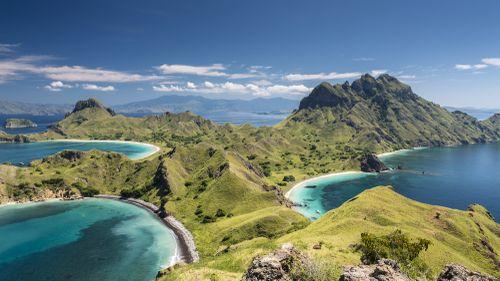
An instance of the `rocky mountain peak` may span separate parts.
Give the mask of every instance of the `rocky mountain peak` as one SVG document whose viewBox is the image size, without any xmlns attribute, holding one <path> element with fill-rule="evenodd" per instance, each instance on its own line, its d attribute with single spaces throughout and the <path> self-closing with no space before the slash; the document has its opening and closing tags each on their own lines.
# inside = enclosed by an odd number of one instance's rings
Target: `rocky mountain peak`
<svg viewBox="0 0 500 281">
<path fill-rule="evenodd" d="M 105 110 L 112 115 L 115 115 L 115 113 L 112 109 L 108 108 L 107 108 L 100 102 L 96 99 L 92 98 L 90 98 L 86 100 L 79 101 L 76 103 L 72 113 L 78 112 L 89 108 L 94 108 L 101 109 Z"/>
</svg>

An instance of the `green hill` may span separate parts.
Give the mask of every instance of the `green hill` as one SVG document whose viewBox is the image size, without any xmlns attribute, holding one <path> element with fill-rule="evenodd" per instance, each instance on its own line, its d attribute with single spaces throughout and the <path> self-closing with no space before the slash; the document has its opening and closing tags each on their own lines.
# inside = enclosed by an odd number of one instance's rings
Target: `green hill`
<svg viewBox="0 0 500 281">
<path fill-rule="evenodd" d="M 359 254 L 347 246 L 359 240 L 361 231 L 369 230 L 381 234 L 398 228 L 415 236 L 432 240 L 433 245 L 424 256 L 435 274 L 445 262 L 455 261 L 478 270 L 498 275 L 496 254 L 499 250 L 499 225 L 487 217 L 483 208 L 476 206 L 473 211 L 461 211 L 423 204 L 405 198 L 386 188 L 378 188 L 365 192 L 311 224 L 301 215 L 292 210 L 283 195 L 294 183 L 305 178 L 334 171 L 359 170 L 360 158 L 368 152 L 382 152 L 415 146 L 452 145 L 500 140 L 499 115 L 481 122 L 461 112 L 452 113 L 419 97 L 407 86 L 386 74 L 376 78 L 366 75 L 351 84 L 333 85 L 323 83 L 301 102 L 299 109 L 275 127 L 220 125 L 188 112 L 136 118 L 116 114 L 94 99 L 79 102 L 73 111 L 43 134 L 29 136 L 34 140 L 64 138 L 132 140 L 152 143 L 162 148 L 160 153 L 139 161 L 132 161 L 118 154 L 94 151 L 82 153 L 63 152 L 32 163 L 31 167 L 0 166 L 0 199 L 25 201 L 57 196 L 103 193 L 124 195 L 143 199 L 162 206 L 187 226 L 192 231 L 201 255 L 200 263 L 180 267 L 168 275 L 167 279 L 197 280 L 215 278 L 222 280 L 239 279 L 253 256 L 270 251 L 289 240 L 318 258 L 323 258 L 334 268 L 359 261 Z M 311 250 L 312 244 L 323 241 L 327 246 L 318 251 Z M 441 214 L 439 220 L 434 220 L 437 211 Z M 489 244 L 494 253 L 486 252 Z M 11 136 L 0 135 L 7 140 Z"/>
<path fill-rule="evenodd" d="M 454 145 L 495 141 L 500 139 L 500 130 L 494 127 L 488 122 L 480 122 L 465 113 L 459 112 L 450 113 L 445 109 L 416 95 L 409 86 L 402 83 L 395 78 L 385 74 L 375 78 L 367 74 L 351 84 L 347 83 L 334 85 L 324 82 L 317 86 L 312 93 L 301 101 L 299 109 L 285 120 L 280 126 L 288 128 L 301 130 L 304 124 L 320 130 L 329 129 L 336 133 L 341 132 L 346 141 L 356 146 L 367 148 L 374 151 L 382 151 L 419 146 L 431 146 Z"/>
</svg>

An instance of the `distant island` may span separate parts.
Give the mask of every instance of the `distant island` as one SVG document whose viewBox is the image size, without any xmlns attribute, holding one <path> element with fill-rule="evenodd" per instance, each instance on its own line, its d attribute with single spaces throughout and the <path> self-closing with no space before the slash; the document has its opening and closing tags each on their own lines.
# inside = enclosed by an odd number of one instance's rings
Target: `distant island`
<svg viewBox="0 0 500 281">
<path fill-rule="evenodd" d="M 28 128 L 33 128 L 37 127 L 37 124 L 34 122 L 30 120 L 26 119 L 12 118 L 10 118 L 6 120 L 4 124 L 4 128 L 9 129 Z"/>
</svg>

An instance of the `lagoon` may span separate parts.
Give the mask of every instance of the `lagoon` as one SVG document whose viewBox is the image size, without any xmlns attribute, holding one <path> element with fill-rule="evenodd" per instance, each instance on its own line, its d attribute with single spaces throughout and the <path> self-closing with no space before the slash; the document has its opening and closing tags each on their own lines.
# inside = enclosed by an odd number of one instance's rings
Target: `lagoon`
<svg viewBox="0 0 500 281">
<path fill-rule="evenodd" d="M 155 215 L 144 209 L 122 202 L 104 199 L 86 199 L 74 201 L 31 203 L 4 206 L 0 207 L 0 280 L 153 280 L 158 270 L 172 263 L 176 259 L 177 245 L 175 235 Z"/>
<path fill-rule="evenodd" d="M 23 163 L 27 164 L 36 159 L 40 159 L 64 150 L 76 150 L 85 151 L 94 150 L 110 151 L 124 154 L 124 155 L 133 160 L 144 158 L 156 152 L 158 148 L 154 146 L 147 144 L 132 142 L 106 141 L 94 141 L 64 140 L 60 140 L 58 141 L 47 141 L 28 143 L 0 143 L 0 163 L 5 163 L 7 162 L 15 164 Z"/>
<path fill-rule="evenodd" d="M 366 189 L 381 185 L 392 185 L 396 192 L 418 201 L 460 209 L 466 209 L 471 203 L 478 203 L 486 207 L 496 218 L 500 218 L 500 143 L 469 145 L 455 147 L 442 147 L 408 150 L 383 156 L 381 160 L 390 167 L 395 168 L 401 164 L 404 170 L 394 170 L 379 174 L 354 172 L 316 178 L 300 184 L 287 194 L 292 201 L 306 205 L 295 209 L 313 221 L 326 212 L 337 207 Z M 317 188 L 302 188 L 307 185 L 315 185 Z"/>
</svg>

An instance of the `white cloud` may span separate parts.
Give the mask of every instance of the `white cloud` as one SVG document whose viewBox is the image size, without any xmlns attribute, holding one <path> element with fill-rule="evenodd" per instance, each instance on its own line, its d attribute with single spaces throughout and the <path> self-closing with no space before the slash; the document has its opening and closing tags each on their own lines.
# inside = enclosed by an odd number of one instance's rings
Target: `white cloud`
<svg viewBox="0 0 500 281">
<path fill-rule="evenodd" d="M 371 73 L 372 76 L 378 76 L 382 74 L 387 73 L 387 70 L 383 69 L 374 69 L 376 70 L 372 70 Z"/>
<path fill-rule="evenodd" d="M 267 88 L 267 91 L 271 94 L 279 94 L 298 95 L 302 95 L 310 92 L 312 89 L 309 88 L 301 84 L 302 85 L 292 85 L 288 86 L 282 85 L 274 85 Z"/>
<path fill-rule="evenodd" d="M 469 70 L 473 69 L 476 70 L 483 69 L 488 67 L 488 64 L 473 64 L 475 65 L 467 64 L 456 64 L 455 67 L 455 69 L 460 70 Z M 499 64 L 500 66 L 500 62 L 499 60 Z"/>
<path fill-rule="evenodd" d="M 482 59 L 482 61 L 484 64 L 495 66 L 496 66 L 500 67 L 500 58 L 486 58 Z"/>
<path fill-rule="evenodd" d="M 60 91 L 65 88 L 73 88 L 73 86 L 68 84 L 65 84 L 61 81 L 54 81 L 44 87 L 44 88 L 50 91 L 56 91 L 54 92 Z"/>
<path fill-rule="evenodd" d="M 186 90 L 186 89 L 179 86 L 170 85 L 166 85 L 163 84 L 156 86 L 153 86 L 153 90 L 155 91 L 162 92 L 182 92 Z"/>
<path fill-rule="evenodd" d="M 455 69 L 462 70 L 467 70 L 472 69 L 472 65 L 468 64 L 456 64 L 455 67 Z"/>
<path fill-rule="evenodd" d="M 49 78 L 56 80 L 76 82 L 104 82 L 117 83 L 138 82 L 156 80 L 161 77 L 155 76 L 145 76 L 138 74 L 132 74 L 120 71 L 116 71 L 100 69 L 91 69 L 80 66 L 48 66 L 36 68 L 34 72 L 39 73 Z"/>
<path fill-rule="evenodd" d="M 205 81 L 204 84 L 205 87 L 208 88 L 213 88 L 216 86 L 214 84 L 208 81 Z"/>
<path fill-rule="evenodd" d="M 282 95 L 303 95 L 309 93 L 312 89 L 301 84 L 299 85 L 283 85 L 261 86 L 253 83 L 243 84 L 230 82 L 218 83 L 214 83 L 207 81 L 199 85 L 193 83 L 186 86 L 186 87 L 170 85 L 158 85 L 153 86 L 153 91 L 166 92 L 185 92 L 203 94 L 231 94 L 259 96 Z"/>
<path fill-rule="evenodd" d="M 192 82 L 187 82 L 187 86 L 185 86 L 189 89 L 195 89 L 197 86 Z"/>
<path fill-rule="evenodd" d="M 163 72 L 161 73 L 168 74 L 184 74 L 188 75 L 207 76 L 217 77 L 228 76 L 223 70 L 227 68 L 221 64 L 213 64 L 209 66 L 196 66 L 186 65 L 174 64 L 172 65 L 164 64 L 156 68 Z"/>
<path fill-rule="evenodd" d="M 363 74 L 358 72 L 343 73 L 331 72 L 332 73 L 328 73 L 306 74 L 289 74 L 284 76 L 284 79 L 290 81 L 316 80 L 327 80 L 346 79 L 359 77 Z"/>
<path fill-rule="evenodd" d="M 86 90 L 99 91 L 107 92 L 111 91 L 115 91 L 116 89 L 112 86 L 100 86 L 92 84 L 85 84 L 81 87 Z"/>
<path fill-rule="evenodd" d="M 37 64 L 41 61 L 51 58 L 47 56 L 23 56 L 15 59 L 1 60 L 0 63 L 0 82 L 15 79 L 24 73 L 37 74 L 53 80 L 68 82 L 99 82 L 118 83 L 137 82 L 157 80 L 161 78 L 161 77 L 153 75 L 147 75 L 133 74 L 121 71 L 106 70 L 101 68 L 91 69 L 80 66 L 40 66 Z"/>
</svg>

